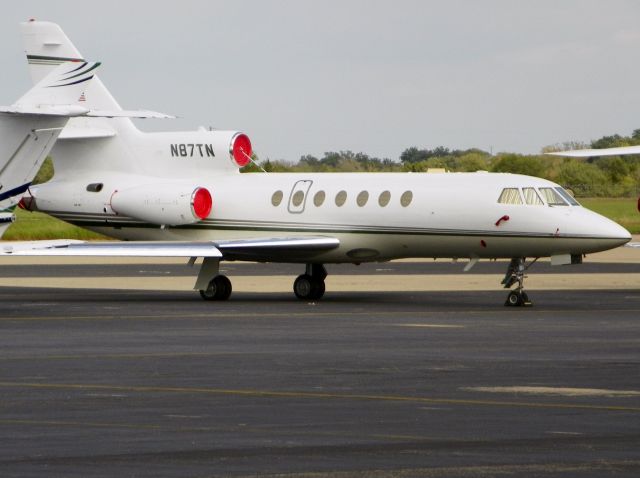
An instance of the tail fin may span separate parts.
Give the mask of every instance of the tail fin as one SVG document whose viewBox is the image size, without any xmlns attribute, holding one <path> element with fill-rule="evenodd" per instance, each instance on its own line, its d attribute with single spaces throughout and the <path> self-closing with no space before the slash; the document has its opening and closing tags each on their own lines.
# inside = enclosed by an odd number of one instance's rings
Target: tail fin
<svg viewBox="0 0 640 478">
<path fill-rule="evenodd" d="M 58 24 L 42 21 L 21 22 L 21 26 L 30 73 L 34 83 L 38 82 L 64 61 L 84 62 L 83 57 Z M 136 135 L 138 130 L 129 118 L 124 117 L 112 120 L 101 118 L 72 118 L 59 138 L 64 139 L 101 138 L 112 137 L 118 135 Z M 96 75 L 86 90 L 84 105 L 89 109 L 116 112 L 122 110 L 120 106 Z M 63 148 L 63 144 L 59 141 L 53 156 L 57 156 L 56 151 Z"/>
<path fill-rule="evenodd" d="M 85 61 L 80 53 L 58 25 L 50 22 L 34 21 L 21 23 L 21 28 L 24 40 L 29 69 L 34 85 L 39 82 L 61 63 L 68 62 L 81 62 Z M 95 78 L 87 92 L 87 106 L 92 109 L 117 110 L 121 108 L 99 79 Z"/>
</svg>

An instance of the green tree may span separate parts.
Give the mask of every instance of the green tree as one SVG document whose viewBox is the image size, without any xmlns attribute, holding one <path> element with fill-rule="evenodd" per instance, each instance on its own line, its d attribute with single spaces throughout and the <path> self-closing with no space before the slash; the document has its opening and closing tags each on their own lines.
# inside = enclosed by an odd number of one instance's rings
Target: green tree
<svg viewBox="0 0 640 478">
<path fill-rule="evenodd" d="M 511 153 L 500 153 L 494 163 L 492 169 L 495 172 L 506 172 L 540 177 L 544 176 L 545 168 L 542 160 L 537 156 L 528 156 Z"/>
<path fill-rule="evenodd" d="M 43 163 L 40 169 L 33 180 L 33 184 L 41 184 L 48 181 L 52 179 L 54 175 L 54 168 L 52 159 L 48 156 Z"/>
<path fill-rule="evenodd" d="M 577 196 L 606 196 L 609 192 L 610 182 L 604 172 L 596 166 L 573 158 L 568 158 L 563 161 L 560 167 L 556 182 L 574 191 Z"/>
</svg>

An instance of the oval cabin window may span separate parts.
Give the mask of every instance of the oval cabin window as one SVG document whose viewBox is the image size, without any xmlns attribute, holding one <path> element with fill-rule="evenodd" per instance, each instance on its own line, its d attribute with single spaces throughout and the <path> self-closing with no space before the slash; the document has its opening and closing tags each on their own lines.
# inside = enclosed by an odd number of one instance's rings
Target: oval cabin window
<svg viewBox="0 0 640 478">
<path fill-rule="evenodd" d="M 378 202 L 381 207 L 386 207 L 390 201 L 391 196 L 390 191 L 386 190 L 388 191 L 384 191 L 379 195 Z"/>
<path fill-rule="evenodd" d="M 316 207 L 320 207 L 324 202 L 326 196 L 324 191 L 318 191 L 314 196 L 314 201 L 313 199 L 314 204 Z"/>
<path fill-rule="evenodd" d="M 369 193 L 366 191 L 361 191 L 358 195 L 356 199 L 357 204 L 360 208 L 361 207 L 365 206 L 367 202 L 369 197 Z"/>
<path fill-rule="evenodd" d="M 299 190 L 294 193 L 294 194 L 291 200 L 293 205 L 297 207 L 301 205 L 304 199 L 304 192 L 300 190 Z"/>
<path fill-rule="evenodd" d="M 283 192 L 279 190 L 275 192 L 274 192 L 272 196 L 271 201 L 273 206 L 279 206 L 283 198 Z"/>
<path fill-rule="evenodd" d="M 335 204 L 339 207 L 343 206 L 345 203 L 347 198 L 347 194 L 346 191 L 342 190 L 336 196 L 335 200 Z"/>
<path fill-rule="evenodd" d="M 412 201 L 413 197 L 413 195 L 412 191 L 405 191 L 402 195 L 400 199 L 400 202 L 403 207 L 405 207 L 409 206 Z"/>
</svg>

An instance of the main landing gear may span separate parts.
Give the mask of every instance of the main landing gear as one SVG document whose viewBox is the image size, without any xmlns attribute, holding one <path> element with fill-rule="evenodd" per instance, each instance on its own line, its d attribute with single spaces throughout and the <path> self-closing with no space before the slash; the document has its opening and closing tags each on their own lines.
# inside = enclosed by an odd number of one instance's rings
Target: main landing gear
<svg viewBox="0 0 640 478">
<path fill-rule="evenodd" d="M 221 301 L 229 298 L 232 292 L 232 285 L 230 280 L 224 275 L 219 274 L 219 258 L 215 257 L 205 257 L 198 275 L 194 289 L 199 291 L 201 297 L 205 300 Z M 195 262 L 195 257 L 189 262 L 192 266 Z"/>
<path fill-rule="evenodd" d="M 510 291 L 505 302 L 504 306 L 531 306 L 532 304 L 524 290 L 524 284 L 525 272 L 535 261 L 535 260 L 528 266 L 525 265 L 525 258 L 512 258 L 504 278 L 501 283 L 504 285 L 504 288 L 508 288 L 517 283 L 518 285 L 515 289 Z"/>
<path fill-rule="evenodd" d="M 201 296 L 205 300 L 226 300 L 230 297 L 232 290 L 232 284 L 228 277 L 224 275 L 216 275 L 209 283 L 206 289 L 199 291 Z"/>
<path fill-rule="evenodd" d="M 194 289 L 199 291 L 201 297 L 205 300 L 221 301 L 229 298 L 232 292 L 232 285 L 230 280 L 224 275 L 219 274 L 219 258 L 204 258 Z M 325 279 L 327 276 L 326 268 L 321 264 L 307 264 L 305 273 L 297 277 L 293 286 L 294 292 L 297 298 L 303 300 L 318 300 L 324 295 L 325 289 Z M 193 264 L 195 260 L 189 262 Z"/>
<path fill-rule="evenodd" d="M 306 273 L 297 277 L 294 283 L 293 288 L 295 294 L 298 299 L 305 300 L 319 300 L 324 295 L 325 289 L 325 284 L 324 279 L 326 278 L 327 274 L 326 270 L 322 264 L 306 264 Z"/>
</svg>

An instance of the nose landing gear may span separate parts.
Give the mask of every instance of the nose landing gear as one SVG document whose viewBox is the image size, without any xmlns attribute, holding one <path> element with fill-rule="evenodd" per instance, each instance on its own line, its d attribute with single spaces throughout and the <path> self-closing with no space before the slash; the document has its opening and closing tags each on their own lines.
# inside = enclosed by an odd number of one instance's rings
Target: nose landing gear
<svg viewBox="0 0 640 478">
<path fill-rule="evenodd" d="M 537 259 L 537 258 L 527 266 L 525 266 L 525 258 L 519 258 L 512 258 L 504 278 L 501 283 L 504 285 L 504 288 L 508 288 L 517 283 L 518 285 L 514 290 L 510 291 L 505 302 L 504 306 L 531 306 L 532 304 L 524 290 L 524 284 L 525 272 Z"/>
</svg>

